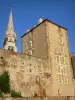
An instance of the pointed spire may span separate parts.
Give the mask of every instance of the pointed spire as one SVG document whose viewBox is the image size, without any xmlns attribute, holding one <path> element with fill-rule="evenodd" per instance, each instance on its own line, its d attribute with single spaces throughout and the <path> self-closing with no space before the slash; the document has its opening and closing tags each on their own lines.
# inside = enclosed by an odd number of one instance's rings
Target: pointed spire
<svg viewBox="0 0 75 100">
<path fill-rule="evenodd" d="M 8 35 L 16 37 L 16 33 L 14 31 L 13 21 L 12 14 L 12 7 L 10 13 L 8 24 L 8 26 L 6 31 L 6 35 Z"/>
<path fill-rule="evenodd" d="M 11 9 L 10 13 L 8 25 L 8 29 L 10 29 L 10 30 L 14 31 L 13 22 L 12 15 L 12 11 Z"/>
<path fill-rule="evenodd" d="M 12 50 L 16 52 L 17 51 L 16 42 L 16 32 L 15 34 L 13 24 L 12 13 L 12 9 L 11 9 L 9 18 L 7 30 L 6 29 L 4 40 L 3 45 L 6 50 Z"/>
</svg>

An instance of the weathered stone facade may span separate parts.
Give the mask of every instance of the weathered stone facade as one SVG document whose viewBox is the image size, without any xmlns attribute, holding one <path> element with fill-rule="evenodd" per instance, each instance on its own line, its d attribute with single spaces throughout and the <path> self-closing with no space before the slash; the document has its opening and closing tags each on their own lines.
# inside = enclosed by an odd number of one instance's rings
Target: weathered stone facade
<svg viewBox="0 0 75 100">
<path fill-rule="evenodd" d="M 55 24 L 56 23 L 51 22 L 47 19 L 46 19 L 21 37 L 22 41 L 22 53 L 14 52 L 15 51 L 14 49 L 12 50 L 6 49 L 8 50 L 2 49 L 0 49 L 0 74 L 4 72 L 5 70 L 9 72 L 10 76 L 10 82 L 11 88 L 15 90 L 17 92 L 21 92 L 22 96 L 25 97 L 34 97 L 35 93 L 39 96 L 45 97 L 42 100 L 49 100 L 52 98 L 52 100 L 58 99 L 63 100 L 70 100 L 74 98 L 71 98 L 70 97 L 73 97 L 75 94 L 73 75 L 73 71 L 72 69 L 70 55 L 68 43 L 67 30 L 64 28 L 60 26 Z M 6 46 L 8 42 L 11 43 L 12 45 L 12 41 L 5 41 L 7 42 L 5 45 Z M 14 42 L 14 46 L 16 47 L 16 42 Z M 70 99 L 66 99 L 68 95 Z M 40 98 L 36 99 L 39 100 L 41 100 Z M 30 100 L 34 100 L 32 99 L 27 99 Z M 62 99 L 59 98 L 62 97 Z M 12 37 L 12 34 L 11 35 Z"/>
<path fill-rule="evenodd" d="M 14 100 L 75 100 L 73 97 L 68 97 L 70 96 L 64 97 L 66 96 L 56 97 L 57 96 L 51 97 L 52 96 L 48 97 L 32 97 L 20 98 L 9 98 L 11 97 L 4 99 L 7 100 L 11 100 L 9 99 Z M 1 97 L 0 100 L 3 100 Z"/>
<path fill-rule="evenodd" d="M 0 50 L 0 73 L 1 73 L 5 70 L 7 70 L 9 72 L 10 76 L 10 80 L 11 88 L 16 90 L 17 92 L 21 92 L 23 96 L 34 96 L 35 92 L 36 93 L 40 96 L 41 95 L 43 95 L 43 91 L 45 92 L 44 86 L 42 84 L 48 85 L 47 84 L 49 83 L 45 83 L 46 79 L 45 81 L 45 77 L 48 77 L 42 72 L 44 72 L 44 68 L 43 67 L 44 63 L 47 63 L 42 60 L 43 59 L 33 57 L 29 55 L 21 54 L 13 52 L 8 51 L 1 49 Z"/>
<path fill-rule="evenodd" d="M 46 19 L 47 20 L 45 20 L 40 24 L 34 28 L 29 31 L 29 32 L 22 36 L 22 52 L 27 54 L 31 54 L 32 55 L 40 58 L 46 61 L 47 61 L 48 67 L 46 67 L 47 72 L 46 72 L 47 74 L 49 69 L 50 69 L 51 77 L 51 81 L 49 83 L 50 85 L 46 88 L 47 96 L 51 95 L 54 96 L 60 95 L 63 96 L 74 96 L 74 91 L 73 76 L 73 72 L 71 64 L 70 54 L 69 50 L 68 41 L 67 33 L 67 29 L 64 28 L 60 26 L 55 24 L 56 23 L 53 23 Z M 30 49 L 30 46 L 31 42 L 29 41 L 32 41 L 32 45 Z M 43 66 L 46 66 L 46 62 L 45 65 Z M 31 52 L 32 50 L 32 54 Z"/>
</svg>

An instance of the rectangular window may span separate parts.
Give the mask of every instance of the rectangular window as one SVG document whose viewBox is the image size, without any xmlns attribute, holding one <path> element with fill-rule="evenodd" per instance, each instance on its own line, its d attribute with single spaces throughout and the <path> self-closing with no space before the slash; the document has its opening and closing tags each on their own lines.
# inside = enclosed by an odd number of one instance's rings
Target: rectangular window
<svg viewBox="0 0 75 100">
<path fill-rule="evenodd" d="M 32 55 L 32 51 L 31 49 L 29 54 Z"/>
<path fill-rule="evenodd" d="M 56 63 L 59 63 L 59 55 L 56 55 Z"/>
<path fill-rule="evenodd" d="M 61 44 L 65 43 L 64 42 L 63 36 L 60 36 L 59 39 L 59 43 Z"/>
<path fill-rule="evenodd" d="M 14 48 L 11 46 L 11 50 L 12 52 Z"/>
<path fill-rule="evenodd" d="M 64 70 L 64 74 L 67 75 L 68 73 L 68 69 L 65 65 Z"/>
<path fill-rule="evenodd" d="M 62 46 L 60 46 L 60 52 L 64 53 L 62 52 L 64 52 L 64 47 Z"/>
<path fill-rule="evenodd" d="M 67 84 L 68 84 L 68 78 L 65 77 L 64 79 L 64 83 Z"/>
<path fill-rule="evenodd" d="M 8 50 L 10 50 L 10 46 L 9 45 Z"/>
<path fill-rule="evenodd" d="M 30 47 L 32 47 L 32 40 L 29 41 Z"/>
<path fill-rule="evenodd" d="M 57 74 L 61 74 L 60 70 L 61 72 L 60 67 L 58 64 L 56 67 Z"/>
<path fill-rule="evenodd" d="M 64 57 L 60 56 L 60 63 L 63 64 L 64 64 Z"/>
<path fill-rule="evenodd" d="M 60 84 L 62 84 L 62 77 L 57 77 L 57 82 Z"/>
</svg>

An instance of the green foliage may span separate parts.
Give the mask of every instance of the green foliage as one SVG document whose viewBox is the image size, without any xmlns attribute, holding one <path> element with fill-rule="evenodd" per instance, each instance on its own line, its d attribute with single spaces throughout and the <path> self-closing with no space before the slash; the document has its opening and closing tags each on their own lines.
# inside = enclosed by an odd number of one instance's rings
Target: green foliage
<svg viewBox="0 0 75 100">
<path fill-rule="evenodd" d="M 34 97 L 37 97 L 38 96 L 36 92 L 34 93 Z"/>
<path fill-rule="evenodd" d="M 2 91 L 4 93 L 11 93 L 11 97 L 22 97 L 21 94 L 21 92 L 15 92 L 15 90 L 10 90 L 10 80 L 9 75 L 7 71 L 4 72 L 4 73 L 0 75 L 0 97 L 4 96 L 2 95 Z"/>
<path fill-rule="evenodd" d="M 3 97 L 2 92 L 0 92 L 0 97 Z"/>
<path fill-rule="evenodd" d="M 22 97 L 21 94 L 21 92 L 16 92 L 15 90 L 11 90 L 11 97 Z"/>
<path fill-rule="evenodd" d="M 2 92 L 6 93 L 10 93 L 10 82 L 9 75 L 7 71 L 4 72 L 4 73 L 0 75 L 0 90 L 1 94 Z"/>
</svg>

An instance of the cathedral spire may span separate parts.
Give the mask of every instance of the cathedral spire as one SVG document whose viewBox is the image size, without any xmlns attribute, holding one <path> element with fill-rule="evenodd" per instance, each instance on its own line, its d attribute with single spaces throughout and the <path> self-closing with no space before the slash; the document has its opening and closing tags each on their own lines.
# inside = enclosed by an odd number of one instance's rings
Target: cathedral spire
<svg viewBox="0 0 75 100">
<path fill-rule="evenodd" d="M 10 14 L 8 24 L 5 34 L 4 41 L 3 45 L 5 49 L 15 51 L 16 52 L 17 51 L 16 44 L 16 33 L 14 31 L 13 20 L 12 15 L 12 11 L 11 9 Z"/>
<path fill-rule="evenodd" d="M 12 11 L 11 9 L 10 13 L 8 25 L 8 28 L 6 29 L 14 31 L 13 22 L 12 15 Z"/>
<path fill-rule="evenodd" d="M 8 35 L 16 37 L 16 33 L 14 31 L 13 20 L 12 15 L 12 11 L 11 9 L 10 14 L 8 23 L 7 32 L 6 30 L 6 35 Z"/>
</svg>

